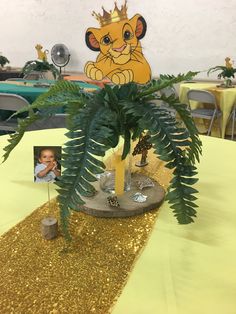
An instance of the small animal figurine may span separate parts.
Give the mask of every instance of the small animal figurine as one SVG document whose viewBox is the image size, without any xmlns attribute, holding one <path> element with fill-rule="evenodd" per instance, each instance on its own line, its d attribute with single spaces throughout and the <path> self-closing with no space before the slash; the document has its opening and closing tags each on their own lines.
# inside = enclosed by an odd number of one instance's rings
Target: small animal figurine
<svg viewBox="0 0 236 314">
<path fill-rule="evenodd" d="M 141 159 L 140 161 L 135 163 L 135 165 L 139 167 L 143 167 L 147 165 L 148 164 L 147 160 L 148 150 L 152 148 L 152 144 L 147 141 L 150 139 L 150 135 L 141 135 L 139 139 L 139 141 L 135 147 L 133 152 L 132 155 L 134 156 L 138 154 L 141 154 Z"/>
<path fill-rule="evenodd" d="M 50 51 L 46 50 L 42 51 L 43 47 L 41 44 L 37 44 L 35 47 L 36 51 L 37 49 L 38 56 L 38 60 L 47 61 L 47 53 Z"/>
<path fill-rule="evenodd" d="M 108 196 L 107 199 L 109 206 L 114 207 L 119 207 L 120 206 L 117 199 L 117 196 Z"/>
<path fill-rule="evenodd" d="M 119 10 L 116 3 L 113 11 L 108 12 L 103 7 L 103 15 L 93 12 L 93 14 L 100 24 L 101 28 L 91 28 L 87 29 L 85 37 L 86 44 L 91 50 L 99 52 L 99 54 L 95 62 L 90 61 L 86 63 L 84 71 L 88 77 L 94 80 L 101 80 L 105 77 L 107 77 L 115 84 L 123 84 L 131 82 L 135 82 L 141 84 L 147 83 L 151 78 L 151 70 L 149 65 L 143 54 L 140 40 L 145 36 L 147 27 L 145 19 L 141 15 L 137 14 L 130 19 L 128 19 L 126 1 Z"/>
<path fill-rule="evenodd" d="M 231 58 L 227 57 L 225 59 L 225 63 L 227 68 L 232 68 L 233 66 L 233 60 L 232 62 Z"/>
</svg>

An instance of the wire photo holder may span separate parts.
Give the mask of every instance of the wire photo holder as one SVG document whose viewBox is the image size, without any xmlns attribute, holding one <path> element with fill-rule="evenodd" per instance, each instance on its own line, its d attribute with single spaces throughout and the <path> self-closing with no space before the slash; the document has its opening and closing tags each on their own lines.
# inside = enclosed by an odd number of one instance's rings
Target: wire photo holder
<svg viewBox="0 0 236 314">
<path fill-rule="evenodd" d="M 58 233 L 58 222 L 56 218 L 52 217 L 51 213 L 52 211 L 51 205 L 50 186 L 53 182 L 57 181 L 61 174 L 61 167 L 60 163 L 61 155 L 61 146 L 34 146 L 34 182 L 37 183 L 46 184 L 47 188 L 48 208 L 48 216 L 42 219 L 41 224 L 41 234 L 44 239 L 49 240 L 57 237 Z"/>
</svg>

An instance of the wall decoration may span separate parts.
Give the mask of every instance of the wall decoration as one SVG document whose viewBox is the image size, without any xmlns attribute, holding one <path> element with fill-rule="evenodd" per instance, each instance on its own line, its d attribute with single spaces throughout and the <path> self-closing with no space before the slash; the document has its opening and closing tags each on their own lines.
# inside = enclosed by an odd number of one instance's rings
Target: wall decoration
<svg viewBox="0 0 236 314">
<path fill-rule="evenodd" d="M 135 82 L 141 84 L 147 83 L 151 77 L 151 70 L 149 65 L 143 54 L 140 40 L 145 36 L 147 27 L 145 19 L 139 14 L 137 14 L 130 19 L 128 19 L 127 12 L 127 2 L 119 9 L 116 3 L 113 11 L 107 12 L 103 7 L 103 15 L 93 12 L 93 14 L 100 24 L 100 28 L 88 28 L 85 36 L 86 44 L 91 50 L 99 52 L 99 54 L 95 62 L 91 61 L 86 63 L 84 71 L 88 77 L 94 80 L 101 80 L 105 77 L 107 77 L 115 84 L 123 84 L 131 82 Z"/>
</svg>

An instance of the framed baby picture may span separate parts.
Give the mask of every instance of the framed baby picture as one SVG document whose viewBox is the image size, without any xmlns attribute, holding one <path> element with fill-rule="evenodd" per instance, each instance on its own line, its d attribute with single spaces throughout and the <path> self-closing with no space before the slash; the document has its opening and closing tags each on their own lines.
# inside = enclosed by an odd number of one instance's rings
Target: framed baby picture
<svg viewBox="0 0 236 314">
<path fill-rule="evenodd" d="M 33 148 L 34 160 L 34 168 L 33 172 L 34 174 L 34 182 L 37 183 L 44 183 L 42 182 L 52 183 L 58 180 L 58 179 L 61 175 L 61 166 L 60 162 L 61 158 L 61 146 L 34 146 Z"/>
</svg>

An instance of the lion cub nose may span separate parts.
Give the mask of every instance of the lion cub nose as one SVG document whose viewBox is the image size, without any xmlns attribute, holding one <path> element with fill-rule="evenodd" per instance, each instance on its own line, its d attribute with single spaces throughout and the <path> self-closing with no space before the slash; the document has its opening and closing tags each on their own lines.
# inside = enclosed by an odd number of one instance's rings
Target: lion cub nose
<svg viewBox="0 0 236 314">
<path fill-rule="evenodd" d="M 120 47 L 118 48 L 113 48 L 114 51 L 121 52 L 125 49 L 127 45 L 125 44 Z"/>
</svg>

